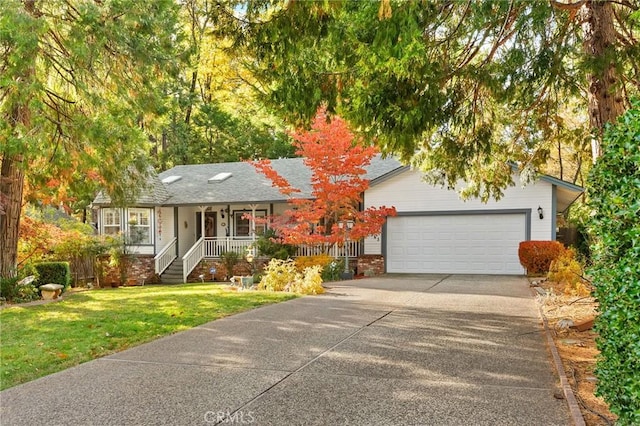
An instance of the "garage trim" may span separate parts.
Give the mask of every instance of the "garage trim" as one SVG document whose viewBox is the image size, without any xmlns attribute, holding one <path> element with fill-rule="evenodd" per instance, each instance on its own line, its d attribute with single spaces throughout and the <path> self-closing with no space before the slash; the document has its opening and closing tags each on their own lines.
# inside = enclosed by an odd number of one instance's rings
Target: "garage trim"
<svg viewBox="0 0 640 426">
<path fill-rule="evenodd" d="M 532 208 L 526 209 L 503 209 L 483 210 L 479 209 L 473 210 L 462 210 L 422 211 L 398 212 L 396 216 L 454 216 L 477 215 L 498 215 L 523 214 L 525 219 L 525 241 L 531 240 L 531 222 Z M 384 270 L 386 271 L 388 266 L 387 263 L 388 259 L 387 252 L 387 222 L 385 221 L 382 231 L 381 240 L 381 249 L 384 262 Z"/>
</svg>

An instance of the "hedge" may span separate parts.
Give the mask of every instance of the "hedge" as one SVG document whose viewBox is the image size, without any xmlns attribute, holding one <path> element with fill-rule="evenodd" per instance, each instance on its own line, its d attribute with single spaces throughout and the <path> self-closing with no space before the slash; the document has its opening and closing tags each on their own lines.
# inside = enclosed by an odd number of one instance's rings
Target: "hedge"
<svg viewBox="0 0 640 426">
<path fill-rule="evenodd" d="M 599 314 L 596 319 L 595 328 L 599 336 L 597 343 L 600 354 L 595 370 L 598 380 L 597 393 L 609 403 L 611 411 L 619 416 L 618 423 L 622 425 L 640 425 L 640 190 L 640 100 L 635 100 L 630 110 L 618 120 L 617 125 L 606 128 L 602 144 L 603 154 L 590 172 L 587 189 L 589 205 L 593 212 L 589 224 L 590 235 L 592 239 L 592 266 L 588 271 L 595 287 L 595 295 L 599 303 Z"/>
<path fill-rule="evenodd" d="M 38 275 L 36 286 L 39 287 L 44 284 L 53 283 L 63 285 L 65 290 L 68 288 L 71 282 L 71 275 L 69 262 L 42 262 L 34 265 Z"/>
<path fill-rule="evenodd" d="M 552 261 L 556 260 L 565 250 L 564 246 L 559 241 L 524 241 L 519 244 L 518 254 L 521 265 L 526 269 L 528 274 L 533 275 L 543 275 L 548 273 Z"/>
</svg>

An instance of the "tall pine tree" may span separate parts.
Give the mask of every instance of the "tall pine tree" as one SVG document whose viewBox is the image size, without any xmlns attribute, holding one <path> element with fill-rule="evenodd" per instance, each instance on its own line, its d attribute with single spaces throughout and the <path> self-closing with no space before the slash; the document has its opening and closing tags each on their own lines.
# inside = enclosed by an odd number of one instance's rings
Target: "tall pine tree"
<svg viewBox="0 0 640 426">
<path fill-rule="evenodd" d="M 111 192 L 115 199 L 125 199 L 144 179 L 146 141 L 142 131 L 146 116 L 155 112 L 158 86 L 166 74 L 176 69 L 174 58 L 177 35 L 177 4 L 171 0 L 144 2 L 132 0 L 111 1 L 67 0 L 3 0 L 0 4 L 0 151 L 1 158 L 0 193 L 0 277 L 16 276 L 16 254 L 19 223 L 25 185 L 25 173 L 37 186 L 42 184 L 61 185 L 73 179 L 94 177 Z"/>
</svg>

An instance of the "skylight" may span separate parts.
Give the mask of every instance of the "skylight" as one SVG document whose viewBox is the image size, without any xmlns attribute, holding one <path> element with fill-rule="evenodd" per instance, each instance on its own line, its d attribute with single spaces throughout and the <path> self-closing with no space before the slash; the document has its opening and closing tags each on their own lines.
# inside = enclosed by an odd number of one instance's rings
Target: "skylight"
<svg viewBox="0 0 640 426">
<path fill-rule="evenodd" d="M 217 174 L 211 178 L 208 179 L 208 183 L 218 183 L 223 181 L 227 179 L 232 176 L 232 173 L 228 172 L 222 172 Z"/>
<path fill-rule="evenodd" d="M 162 182 L 166 184 L 170 184 L 182 179 L 182 176 L 174 175 L 172 175 L 162 179 Z"/>
</svg>

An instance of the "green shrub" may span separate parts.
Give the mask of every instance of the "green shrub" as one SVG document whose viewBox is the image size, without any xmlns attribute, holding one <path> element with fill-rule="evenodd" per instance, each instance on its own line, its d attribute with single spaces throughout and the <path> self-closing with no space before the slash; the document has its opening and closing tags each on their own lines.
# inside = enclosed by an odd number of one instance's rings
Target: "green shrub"
<svg viewBox="0 0 640 426">
<path fill-rule="evenodd" d="M 68 262 L 42 262 L 33 265 L 38 274 L 38 278 L 35 283 L 36 287 L 50 283 L 56 283 L 64 286 L 64 290 L 70 285 L 71 279 L 71 274 L 69 264 Z"/>
<path fill-rule="evenodd" d="M 609 404 L 611 411 L 618 415 L 620 424 L 640 424 L 640 195 L 640 101 L 635 100 L 631 110 L 621 117 L 616 125 L 608 128 L 605 132 L 603 143 L 603 155 L 592 169 L 588 181 L 588 199 L 592 211 L 590 230 L 592 241 L 592 266 L 589 271 L 595 286 L 595 295 L 599 302 L 599 314 L 596 321 L 596 330 L 599 335 L 597 342 L 601 354 L 596 367 L 596 373 L 599 379 L 597 391 Z"/>
<path fill-rule="evenodd" d="M 239 262 L 241 258 L 240 254 L 234 251 L 226 251 L 221 253 L 220 258 L 221 256 L 221 261 L 225 268 L 227 274 L 227 278 L 234 275 L 234 269 L 235 265 Z"/>
<path fill-rule="evenodd" d="M 5 300 L 9 301 L 13 301 L 14 297 L 17 293 L 18 281 L 19 281 L 17 277 L 12 278 L 0 278 L 0 296 Z"/>
<path fill-rule="evenodd" d="M 20 285 L 18 276 L 14 278 L 0 278 L 0 297 L 10 302 L 19 303 L 30 302 L 28 301 L 36 300 L 40 298 L 37 288 L 32 283 L 28 284 Z"/>
<path fill-rule="evenodd" d="M 261 256 L 285 260 L 294 256 L 297 250 L 296 245 L 284 244 L 277 242 L 277 234 L 275 230 L 271 229 L 267 229 L 263 235 L 256 241 L 256 245 Z"/>
<path fill-rule="evenodd" d="M 321 274 L 323 282 L 339 281 L 341 274 L 344 270 L 344 264 L 345 260 L 342 258 L 340 259 L 334 259 L 328 264 L 323 268 Z"/>
<path fill-rule="evenodd" d="M 557 258 L 563 251 L 564 247 L 560 242 L 554 241 L 524 241 L 519 244 L 518 254 L 521 265 L 526 269 L 529 275 L 544 275 L 548 273 L 551 262 Z"/>
</svg>

